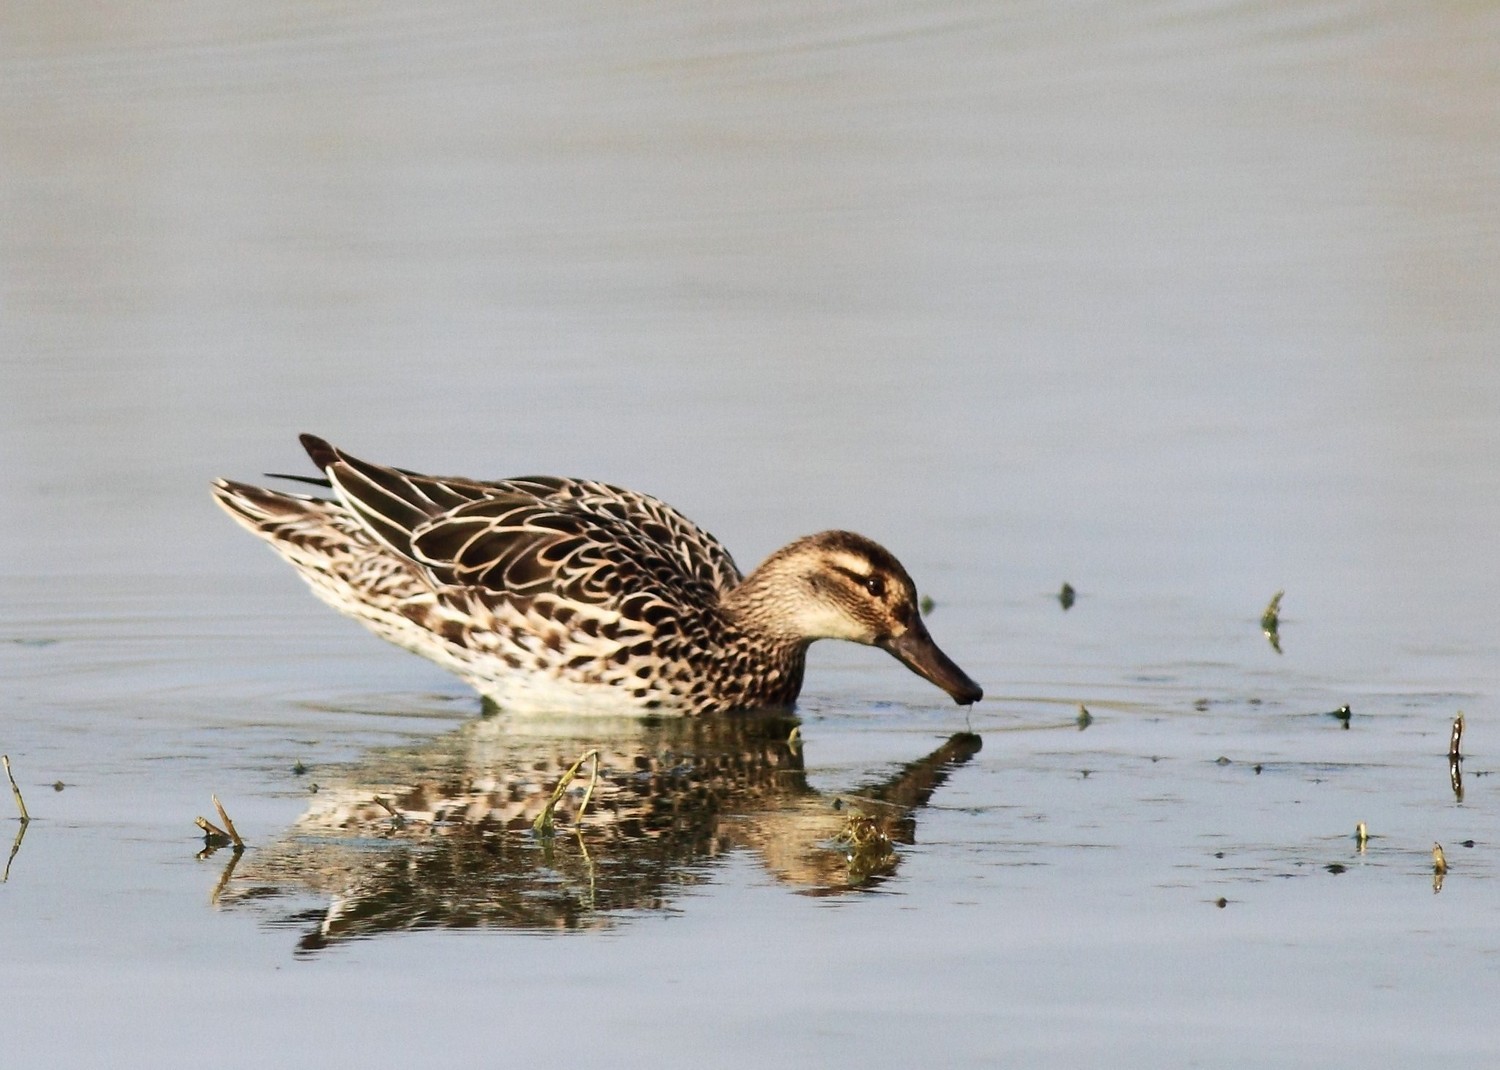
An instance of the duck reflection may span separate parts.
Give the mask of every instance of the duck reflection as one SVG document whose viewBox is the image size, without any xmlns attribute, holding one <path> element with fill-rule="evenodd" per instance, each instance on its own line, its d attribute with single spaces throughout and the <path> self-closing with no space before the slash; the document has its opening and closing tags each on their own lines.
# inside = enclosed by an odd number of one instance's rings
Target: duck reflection
<svg viewBox="0 0 1500 1070">
<path fill-rule="evenodd" d="M 346 939 L 417 929 L 488 927 L 542 930 L 606 927 L 623 911 L 665 909 L 680 890 L 709 879 L 715 858 L 733 850 L 752 851 L 772 875 L 807 895 L 835 895 L 877 885 L 897 869 L 900 845 L 914 842 L 917 813 L 951 772 L 981 750 L 979 735 L 957 733 L 935 750 L 847 793 L 828 795 L 808 785 L 794 718 L 777 715 L 615 721 L 510 719 L 492 714 L 420 747 L 375 751 L 336 783 L 322 783 L 307 811 L 280 842 L 235 859 L 219 884 L 218 904 L 281 910 L 287 897 L 312 893 L 328 905 L 281 914 L 274 921 L 304 930 L 299 947 L 306 952 Z M 555 803 L 553 835 L 537 835 L 532 828 L 567 772 L 588 751 L 599 752 L 599 774 L 588 800 L 591 762 Z"/>
</svg>

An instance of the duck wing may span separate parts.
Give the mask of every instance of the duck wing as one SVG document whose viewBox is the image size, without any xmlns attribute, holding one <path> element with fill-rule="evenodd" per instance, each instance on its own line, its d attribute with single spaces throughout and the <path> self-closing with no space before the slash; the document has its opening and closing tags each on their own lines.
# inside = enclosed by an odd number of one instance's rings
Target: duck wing
<svg viewBox="0 0 1500 1070">
<path fill-rule="evenodd" d="M 681 609 L 711 607 L 742 578 L 729 553 L 719 541 L 659 499 L 596 482 L 552 477 L 530 477 L 494 482 L 431 476 L 366 462 L 307 434 L 302 441 L 345 505 L 381 543 L 426 569 L 438 585 L 477 588 L 492 599 L 520 602 L 545 593 L 641 619 L 646 605 L 663 602 Z"/>
<path fill-rule="evenodd" d="M 524 477 L 490 485 L 503 494 L 525 492 L 563 512 L 587 515 L 607 525 L 618 523 L 646 542 L 649 552 L 666 558 L 681 574 L 722 594 L 739 585 L 743 577 L 724 544 L 673 507 L 652 496 L 599 482 L 556 477 Z"/>
<path fill-rule="evenodd" d="M 720 594 L 713 585 L 682 569 L 672 552 L 629 522 L 585 511 L 562 503 L 499 494 L 461 506 L 431 519 L 411 533 L 412 558 L 431 572 L 440 584 L 479 592 L 489 600 L 525 603 L 545 595 L 579 606 L 596 607 L 654 625 L 670 617 L 707 611 L 716 605 Z"/>
</svg>

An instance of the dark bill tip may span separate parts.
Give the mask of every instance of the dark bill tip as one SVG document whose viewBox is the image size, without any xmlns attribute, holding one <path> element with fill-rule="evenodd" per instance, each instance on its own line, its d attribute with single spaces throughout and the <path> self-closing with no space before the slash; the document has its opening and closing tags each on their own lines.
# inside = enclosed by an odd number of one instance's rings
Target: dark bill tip
<svg viewBox="0 0 1500 1070">
<path fill-rule="evenodd" d="M 983 698 L 983 689 L 938 648 L 922 625 L 919 623 L 899 638 L 886 640 L 879 645 L 913 671 L 945 691 L 960 705 L 969 705 Z"/>
</svg>

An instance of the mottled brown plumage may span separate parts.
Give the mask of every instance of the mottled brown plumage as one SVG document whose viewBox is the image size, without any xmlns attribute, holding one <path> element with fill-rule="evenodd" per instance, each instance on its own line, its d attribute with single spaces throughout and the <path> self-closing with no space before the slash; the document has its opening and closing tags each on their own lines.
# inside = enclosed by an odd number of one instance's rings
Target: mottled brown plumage
<svg viewBox="0 0 1500 1070">
<path fill-rule="evenodd" d="M 898 561 L 879 545 L 854 533 L 831 531 L 796 540 L 744 579 L 721 543 L 669 506 L 652 497 L 590 481 L 538 476 L 494 482 L 430 476 L 364 462 L 310 435 L 302 442 L 325 476 L 334 498 L 289 494 L 220 479 L 212 488 L 221 507 L 290 562 L 322 599 L 383 637 L 451 669 L 500 706 L 515 709 L 637 709 L 689 713 L 792 706 L 801 688 L 807 646 L 818 638 L 841 638 L 882 647 L 962 703 L 977 701 L 983 692 L 934 645 L 916 610 L 916 588 Z"/>
</svg>

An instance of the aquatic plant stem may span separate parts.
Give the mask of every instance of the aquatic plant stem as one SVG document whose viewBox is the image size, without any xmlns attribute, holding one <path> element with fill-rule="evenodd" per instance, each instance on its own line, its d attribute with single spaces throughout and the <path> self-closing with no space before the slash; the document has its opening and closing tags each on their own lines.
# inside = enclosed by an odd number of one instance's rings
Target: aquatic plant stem
<svg viewBox="0 0 1500 1070">
<path fill-rule="evenodd" d="M 548 802 L 533 823 L 533 832 L 545 836 L 553 835 L 554 828 L 554 809 L 568 786 L 577 775 L 584 762 L 592 758 L 593 762 L 591 779 L 577 813 L 574 825 L 580 825 L 598 780 L 600 758 L 599 749 L 594 749 L 582 754 L 561 777 Z"/>
<path fill-rule="evenodd" d="M 12 772 L 8 755 L 0 755 L 0 763 L 2 763 L 10 784 L 20 815 L 20 819 L 23 825 L 28 824 L 30 818 L 21 793 Z"/>
<path fill-rule="evenodd" d="M 0 876 L 0 883 L 8 882 L 11 866 L 20 848 L 29 825 L 29 821 L 21 821 L 3 872 Z"/>
<path fill-rule="evenodd" d="M 211 796 L 216 809 L 233 844 L 236 849 L 243 849 L 245 845 L 225 809 L 215 794 Z"/>
</svg>

